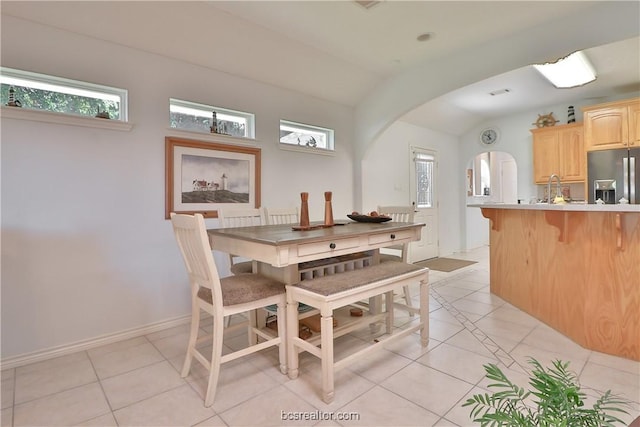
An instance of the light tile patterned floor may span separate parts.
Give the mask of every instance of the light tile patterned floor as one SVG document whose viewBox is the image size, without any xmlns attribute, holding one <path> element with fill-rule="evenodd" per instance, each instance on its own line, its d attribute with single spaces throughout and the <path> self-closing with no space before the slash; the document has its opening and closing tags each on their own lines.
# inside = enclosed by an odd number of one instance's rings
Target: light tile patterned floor
<svg viewBox="0 0 640 427">
<path fill-rule="evenodd" d="M 530 355 L 545 363 L 558 358 L 572 362 L 570 368 L 578 374 L 583 388 L 591 397 L 608 388 L 634 401 L 627 423 L 640 414 L 640 363 L 583 349 L 552 329 L 488 292 L 488 248 L 454 256 L 479 262 L 451 273 L 430 271 L 430 343 L 426 349 L 421 348 L 417 334 L 411 335 L 337 373 L 335 402 L 327 406 L 319 397 L 319 364 L 316 358 L 307 354 L 301 354 L 299 379 L 290 380 L 279 372 L 275 348 L 223 366 L 216 400 L 210 409 L 203 406 L 203 391 L 206 385 L 205 371 L 195 362 L 190 376 L 183 380 L 179 374 L 184 355 L 188 330 L 187 325 L 30 365 L 2 371 L 2 426 L 42 426 L 65 425 L 100 426 L 267 426 L 290 425 L 353 426 L 471 426 L 468 409 L 460 405 L 473 394 L 485 391 L 489 383 L 484 377 L 483 363 L 498 363 L 513 381 L 522 386 L 527 386 L 526 361 Z M 336 341 L 336 355 L 344 354 L 374 338 L 368 331 L 357 331 Z M 307 421 L 283 419 L 282 414 L 294 412 L 326 417 L 354 413 L 360 419 Z M 409 320 L 408 315 L 397 312 L 396 327 Z M 237 337 L 227 343 L 233 348 L 243 341 L 244 337 Z"/>
</svg>

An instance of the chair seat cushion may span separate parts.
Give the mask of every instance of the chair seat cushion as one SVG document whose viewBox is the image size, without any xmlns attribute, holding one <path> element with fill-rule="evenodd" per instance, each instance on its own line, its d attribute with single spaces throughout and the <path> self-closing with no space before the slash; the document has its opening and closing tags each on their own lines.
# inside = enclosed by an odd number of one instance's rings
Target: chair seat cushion
<svg viewBox="0 0 640 427">
<path fill-rule="evenodd" d="M 358 287 L 367 285 L 374 282 L 387 279 L 420 270 L 427 270 L 424 268 L 416 265 L 399 262 L 386 262 L 368 267 L 351 271 L 303 281 L 294 286 L 322 295 L 327 296 Z"/>
<path fill-rule="evenodd" d="M 272 279 L 256 274 L 241 274 L 236 276 L 231 276 L 221 279 L 221 285 L 223 300 L 223 306 L 229 306 L 246 303 L 285 293 L 285 288 L 284 284 Z M 212 296 L 211 289 L 202 287 L 198 290 L 198 297 L 212 305 Z"/>
<path fill-rule="evenodd" d="M 252 273 L 253 263 L 252 261 L 249 261 L 245 262 L 241 262 L 231 265 L 230 270 L 232 274 L 237 275 L 247 273 Z"/>
</svg>

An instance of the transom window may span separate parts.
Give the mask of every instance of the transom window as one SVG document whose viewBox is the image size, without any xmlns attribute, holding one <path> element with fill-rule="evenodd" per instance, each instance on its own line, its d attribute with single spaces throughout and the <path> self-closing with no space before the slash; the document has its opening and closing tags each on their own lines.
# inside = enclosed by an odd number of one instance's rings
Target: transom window
<svg viewBox="0 0 640 427">
<path fill-rule="evenodd" d="M 334 151 L 334 130 L 317 126 L 298 123 L 284 120 L 280 120 L 280 144 L 284 144 L 288 146 L 297 146 L 312 149 Z"/>
<path fill-rule="evenodd" d="M 2 104 L 13 107 L 54 112 L 72 115 L 105 118 L 127 122 L 127 90 L 74 80 L 4 67 L 0 67 L 0 97 Z"/>
<path fill-rule="evenodd" d="M 255 115 L 250 113 L 176 99 L 170 98 L 170 127 L 185 130 L 199 132 L 216 133 L 238 137 L 255 138 Z"/>
</svg>

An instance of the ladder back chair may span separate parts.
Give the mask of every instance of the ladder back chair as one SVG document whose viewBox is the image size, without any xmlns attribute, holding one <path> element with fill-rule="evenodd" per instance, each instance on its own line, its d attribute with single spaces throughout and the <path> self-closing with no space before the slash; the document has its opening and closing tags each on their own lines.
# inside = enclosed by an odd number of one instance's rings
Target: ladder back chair
<svg viewBox="0 0 640 427">
<path fill-rule="evenodd" d="M 219 277 L 208 238 L 202 214 L 188 215 L 171 213 L 171 219 L 174 232 L 189 278 L 192 301 L 192 317 L 187 352 L 181 373 L 183 378 L 189 374 L 193 358 L 201 363 L 209 372 L 207 387 L 204 403 L 206 407 L 211 406 L 215 398 L 221 363 L 225 363 L 272 346 L 279 346 L 279 361 L 280 369 L 283 374 L 287 374 L 286 351 L 285 307 L 286 303 L 285 288 L 283 284 L 269 278 L 255 274 L 241 274 L 224 278 Z M 245 327 L 265 340 L 257 344 L 223 355 L 224 317 L 259 309 L 271 305 L 276 305 L 278 318 L 277 337 L 255 327 L 248 321 L 236 324 L 226 329 L 227 331 Z M 200 315 L 202 309 L 213 317 L 213 335 L 199 337 Z M 200 343 L 213 340 L 210 361 L 197 347 Z"/>
<path fill-rule="evenodd" d="M 218 217 L 221 227 L 225 228 L 264 225 L 267 224 L 265 210 L 261 207 L 259 208 L 231 208 L 218 210 Z M 231 273 L 235 275 L 238 274 L 254 272 L 255 265 L 253 261 L 238 261 L 239 258 L 233 254 L 228 254 L 229 258 L 230 268 Z"/>
<path fill-rule="evenodd" d="M 415 210 L 414 206 L 378 206 L 377 212 L 381 215 L 385 215 L 391 217 L 393 222 L 414 222 Z M 406 263 L 408 262 L 409 242 L 401 245 L 396 245 L 381 249 L 380 258 L 380 262 L 399 261 Z M 406 306 L 411 316 L 415 314 L 417 310 L 413 307 L 410 290 L 408 286 L 404 286 L 403 290 Z M 388 252 L 389 249 L 393 252 Z"/>
<path fill-rule="evenodd" d="M 288 208 L 265 208 L 266 214 L 267 224 L 299 224 L 299 213 L 297 207 L 292 207 Z"/>
</svg>

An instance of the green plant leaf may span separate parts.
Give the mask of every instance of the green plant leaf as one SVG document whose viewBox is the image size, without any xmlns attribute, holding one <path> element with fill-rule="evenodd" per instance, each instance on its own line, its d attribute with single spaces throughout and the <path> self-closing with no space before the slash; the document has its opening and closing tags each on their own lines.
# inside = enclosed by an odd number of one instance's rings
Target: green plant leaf
<svg viewBox="0 0 640 427">
<path fill-rule="evenodd" d="M 583 406 L 587 395 L 581 390 L 576 374 L 569 370 L 569 363 L 558 360 L 552 361 L 551 367 L 546 368 L 533 358 L 528 359 L 532 367 L 529 380 L 530 390 L 514 385 L 496 364 L 485 364 L 486 378 L 492 381 L 488 386 L 499 390 L 492 394 L 478 394 L 464 402 L 462 406 L 472 406 L 470 417 L 482 426 L 562 427 L 595 426 L 608 426 L 623 422 L 613 414 L 628 414 L 622 407 L 629 406 L 629 400 L 612 395 L 610 391 L 605 392 L 590 409 Z M 534 408 L 527 406 L 526 398 L 535 397 Z"/>
</svg>

